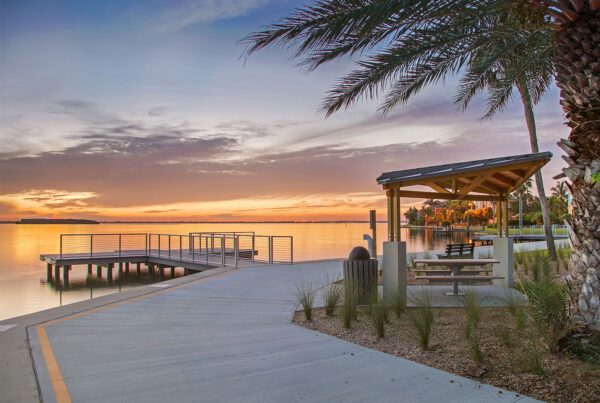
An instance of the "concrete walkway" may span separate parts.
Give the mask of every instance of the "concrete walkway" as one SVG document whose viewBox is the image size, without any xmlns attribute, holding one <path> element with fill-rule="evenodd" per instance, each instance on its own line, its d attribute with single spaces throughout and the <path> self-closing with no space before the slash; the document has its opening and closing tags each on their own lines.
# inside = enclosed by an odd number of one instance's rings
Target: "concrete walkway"
<svg viewBox="0 0 600 403">
<path fill-rule="evenodd" d="M 360 402 L 420 401 L 437 402 L 534 401 L 510 392 L 292 325 L 290 320 L 296 307 L 295 288 L 302 281 L 320 281 L 340 275 L 341 263 L 334 262 L 244 268 L 211 276 L 209 272 L 163 283 L 170 286 L 149 291 L 36 326 L 27 327 L 43 401 L 106 402 L 192 402 L 199 401 L 252 402 L 331 401 Z"/>
</svg>

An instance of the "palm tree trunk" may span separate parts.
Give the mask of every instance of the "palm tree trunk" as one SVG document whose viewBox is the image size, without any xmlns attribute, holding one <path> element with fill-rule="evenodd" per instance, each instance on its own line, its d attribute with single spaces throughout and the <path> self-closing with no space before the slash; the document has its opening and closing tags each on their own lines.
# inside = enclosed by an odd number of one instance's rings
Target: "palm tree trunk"
<svg viewBox="0 0 600 403">
<path fill-rule="evenodd" d="M 551 260 L 556 261 L 558 260 L 551 227 L 551 222 L 541 172 L 538 170 L 535 175 L 535 182 L 540 202 L 548 253 Z M 539 152 L 534 114 L 530 95 L 526 85 L 522 84 L 517 85 L 524 108 L 526 121 L 529 133 L 532 153 L 536 153 Z"/>
<path fill-rule="evenodd" d="M 600 329 L 600 181 L 596 180 L 600 172 L 600 86 L 598 64 L 600 44 L 600 14 L 596 3 L 592 11 L 592 3 L 583 3 L 591 9 L 575 20 L 564 24 L 556 35 L 555 63 L 557 71 L 556 80 L 561 92 L 561 105 L 566 115 L 567 124 L 571 129 L 568 140 L 560 140 L 559 145 L 568 156 L 564 157 L 568 166 L 562 171 L 570 180 L 569 187 L 571 191 L 573 208 L 569 231 L 572 253 L 569 268 L 579 312 L 584 320 L 590 323 L 593 328 Z"/>
</svg>

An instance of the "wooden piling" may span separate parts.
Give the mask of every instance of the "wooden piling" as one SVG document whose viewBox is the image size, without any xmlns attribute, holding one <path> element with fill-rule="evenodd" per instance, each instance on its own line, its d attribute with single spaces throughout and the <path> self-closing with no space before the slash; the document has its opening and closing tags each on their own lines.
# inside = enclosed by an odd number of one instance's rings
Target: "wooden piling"
<svg viewBox="0 0 600 403">
<path fill-rule="evenodd" d="M 63 287 L 65 287 L 65 288 L 69 286 L 69 271 L 71 270 L 71 266 L 64 266 L 63 269 Z"/>
<path fill-rule="evenodd" d="M 171 267 L 171 278 L 174 278 L 175 274 L 175 267 Z"/>
<path fill-rule="evenodd" d="M 109 263 L 108 265 L 107 272 L 107 278 L 109 282 L 112 282 L 113 280 L 112 275 L 112 271 L 114 267 L 114 265 L 113 263 Z"/>
<path fill-rule="evenodd" d="M 52 279 L 52 264 L 48 263 L 47 264 L 47 281 L 49 281 L 49 283 Z"/>
<path fill-rule="evenodd" d="M 99 265 L 97 265 L 96 272 L 97 277 L 100 278 L 102 277 L 102 267 Z"/>
<path fill-rule="evenodd" d="M 57 281 L 59 280 L 60 276 L 60 266 L 56 265 L 54 267 L 54 280 Z"/>
<path fill-rule="evenodd" d="M 92 273 L 92 266 L 93 266 L 92 264 L 88 264 L 88 266 L 87 270 L 89 275 L 93 274 Z"/>
</svg>

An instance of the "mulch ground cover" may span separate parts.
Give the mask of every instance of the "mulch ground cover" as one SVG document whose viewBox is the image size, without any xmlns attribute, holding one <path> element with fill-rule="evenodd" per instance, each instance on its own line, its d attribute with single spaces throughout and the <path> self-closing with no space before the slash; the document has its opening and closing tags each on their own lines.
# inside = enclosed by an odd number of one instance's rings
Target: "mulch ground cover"
<svg viewBox="0 0 600 403">
<path fill-rule="evenodd" d="M 364 309 L 360 310 L 357 321 L 353 322 L 350 329 L 343 329 L 338 307 L 333 317 L 327 316 L 323 308 L 313 310 L 313 319 L 307 323 L 302 312 L 296 312 L 293 320 L 295 324 L 364 346 L 496 386 L 539 399 L 554 402 L 600 402 L 600 367 L 562 353 L 553 354 L 542 352 L 544 375 L 536 375 L 527 370 L 525 359 L 530 343 L 524 335 L 524 331 L 517 331 L 515 318 L 511 316 L 507 308 L 483 308 L 479 329 L 480 347 L 483 353 L 483 363 L 477 366 L 471 357 L 470 345 L 464 335 L 465 315 L 463 308 L 434 308 L 434 326 L 428 350 L 422 351 L 412 336 L 413 328 L 405 313 L 398 319 L 394 313 L 389 313 L 389 323 L 385 325 L 385 336 L 377 339 L 369 317 Z"/>
</svg>

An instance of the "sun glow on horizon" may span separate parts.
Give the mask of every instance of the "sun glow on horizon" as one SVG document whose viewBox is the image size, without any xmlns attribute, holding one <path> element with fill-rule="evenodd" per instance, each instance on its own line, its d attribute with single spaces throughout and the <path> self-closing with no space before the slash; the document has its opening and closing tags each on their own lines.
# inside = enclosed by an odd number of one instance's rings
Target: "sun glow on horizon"
<svg viewBox="0 0 600 403">
<path fill-rule="evenodd" d="M 96 194 L 92 192 L 71 192 L 56 190 L 42 190 L 0 196 L 0 203 L 12 207 L 10 212 L 2 212 L 3 219 L 10 220 L 34 217 L 69 218 L 80 218 L 121 221 L 143 221 L 147 220 L 166 221 L 188 220 L 193 221 L 346 221 L 367 219 L 369 210 L 374 209 L 385 212 L 386 203 L 385 194 L 367 192 L 359 193 L 283 196 L 271 195 L 258 198 L 243 198 L 215 201 L 182 202 L 166 204 L 141 205 L 122 207 L 104 206 L 93 203 Z M 405 204 L 406 209 L 412 204 Z"/>
</svg>

